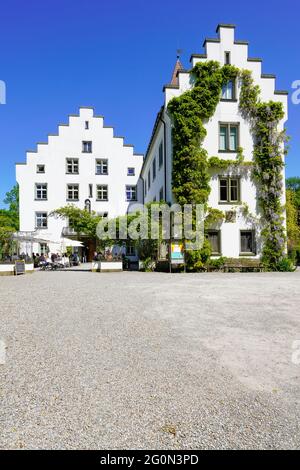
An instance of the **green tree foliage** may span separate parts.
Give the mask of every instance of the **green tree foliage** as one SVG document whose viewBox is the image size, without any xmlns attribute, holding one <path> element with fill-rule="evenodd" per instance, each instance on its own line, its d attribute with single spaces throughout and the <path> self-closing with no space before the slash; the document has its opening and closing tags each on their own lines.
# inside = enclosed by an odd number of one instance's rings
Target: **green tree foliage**
<svg viewBox="0 0 300 470">
<path fill-rule="evenodd" d="M 291 189 L 286 189 L 286 204 L 287 226 L 288 247 L 289 253 L 296 249 L 300 248 L 300 227 L 298 221 L 298 207 L 296 199 L 296 192 Z"/>
<path fill-rule="evenodd" d="M 8 205 L 8 209 L 0 209 L 0 255 L 7 254 L 11 251 L 12 241 L 12 237 L 13 233 L 19 230 L 19 188 L 16 184 L 11 191 L 7 192 L 4 201 L 5 204 Z"/>
</svg>

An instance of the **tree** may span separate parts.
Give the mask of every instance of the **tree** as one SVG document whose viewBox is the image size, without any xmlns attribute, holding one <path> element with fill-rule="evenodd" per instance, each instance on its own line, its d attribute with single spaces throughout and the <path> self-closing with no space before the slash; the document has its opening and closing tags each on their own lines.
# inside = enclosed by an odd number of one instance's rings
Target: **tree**
<svg viewBox="0 0 300 470">
<path fill-rule="evenodd" d="M 300 177 L 291 177 L 286 180 L 286 188 L 294 193 L 295 201 L 295 203 L 299 211 L 300 211 Z"/>
<path fill-rule="evenodd" d="M 8 205 L 8 209 L 0 209 L 0 255 L 7 254 L 12 250 L 12 237 L 13 233 L 19 230 L 19 188 L 16 184 L 11 191 L 7 192 L 4 201 L 5 204 Z"/>
<path fill-rule="evenodd" d="M 16 231 L 19 230 L 19 187 L 17 183 L 9 192 L 7 192 L 4 200 L 4 204 L 8 205 L 7 213 L 9 216 L 11 220 L 12 224 Z"/>
<path fill-rule="evenodd" d="M 300 247 L 300 227 L 298 223 L 298 210 L 296 198 L 296 193 L 291 189 L 286 189 L 286 206 L 287 222 L 287 226 L 288 248 L 289 252 Z"/>
</svg>

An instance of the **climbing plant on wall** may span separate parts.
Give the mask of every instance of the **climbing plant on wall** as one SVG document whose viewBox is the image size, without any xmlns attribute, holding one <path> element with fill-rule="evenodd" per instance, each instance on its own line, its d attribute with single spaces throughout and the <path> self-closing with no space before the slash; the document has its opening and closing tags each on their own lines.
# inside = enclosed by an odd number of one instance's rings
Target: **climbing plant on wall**
<svg viewBox="0 0 300 470">
<path fill-rule="evenodd" d="M 266 103 L 260 101 L 260 89 L 254 82 L 250 71 L 240 70 L 231 65 L 221 66 L 217 61 L 209 61 L 201 63 L 197 63 L 192 70 L 192 76 L 194 81 L 192 89 L 171 100 L 167 106 L 173 122 L 173 168 L 172 179 L 174 196 L 179 204 L 204 204 L 206 208 L 210 190 L 210 178 L 209 169 L 215 166 L 224 168 L 235 163 L 234 161 L 227 162 L 216 157 L 208 158 L 208 152 L 202 147 L 206 134 L 205 124 L 214 114 L 221 97 L 222 87 L 230 80 L 239 79 L 241 83 L 240 101 L 239 105 L 242 115 L 250 124 L 254 140 L 253 164 L 252 175 L 257 182 L 258 192 L 258 200 L 261 208 L 264 224 L 261 234 L 263 238 L 263 261 L 268 269 L 275 269 L 284 256 L 285 242 L 285 232 L 283 220 L 283 208 L 281 202 L 283 184 L 282 179 L 282 170 L 283 166 L 282 151 L 286 133 L 278 131 L 278 125 L 284 116 L 283 103 L 270 101 Z M 242 151 L 237 154 L 237 164 L 243 164 Z"/>
</svg>

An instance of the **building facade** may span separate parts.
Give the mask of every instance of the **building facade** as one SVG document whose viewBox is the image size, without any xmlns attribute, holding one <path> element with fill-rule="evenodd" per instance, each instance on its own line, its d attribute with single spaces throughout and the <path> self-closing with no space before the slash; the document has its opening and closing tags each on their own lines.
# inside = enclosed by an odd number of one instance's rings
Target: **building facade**
<svg viewBox="0 0 300 470">
<path fill-rule="evenodd" d="M 68 204 L 72 204 L 80 208 L 94 211 L 102 216 L 111 218 L 121 215 L 125 215 L 132 204 L 143 199 L 140 175 L 144 155 L 134 153 L 133 145 L 124 144 L 124 138 L 114 136 L 113 128 L 104 125 L 104 120 L 102 116 L 95 116 L 92 108 L 80 108 L 79 115 L 70 115 L 68 124 L 59 125 L 57 135 L 49 135 L 48 143 L 38 143 L 36 151 L 28 151 L 26 157 L 26 163 L 20 163 L 16 165 L 16 175 L 20 190 L 20 233 L 33 232 L 38 239 L 51 241 L 47 243 L 34 243 L 32 248 L 34 253 L 41 253 L 47 249 L 51 252 L 57 252 L 60 245 L 54 242 L 60 241 L 62 236 L 72 237 L 72 231 L 67 225 L 67 221 L 49 215 L 52 211 Z M 89 242 L 83 240 L 86 258 L 91 259 L 95 246 Z M 28 251 L 28 247 L 21 246 L 21 251 Z"/>
<path fill-rule="evenodd" d="M 257 201 L 257 188 L 245 166 L 210 171 L 210 182 L 211 190 L 207 206 L 224 211 L 225 219 L 223 223 L 207 231 L 206 235 L 211 243 L 213 255 L 235 258 L 242 256 L 260 257 L 262 245 L 259 227 L 252 221 L 261 216 Z M 163 87 L 164 103 L 158 114 L 142 168 L 142 174 L 145 203 L 162 200 L 171 204 L 175 202 L 172 190 L 172 160 L 173 156 L 172 139 L 172 122 L 167 109 L 168 104 L 173 97 L 177 97 L 193 87 L 193 80 L 190 71 L 184 70 L 179 60 L 177 60 L 171 82 Z M 245 162 L 252 162 L 253 138 L 249 124 L 241 115 L 239 108 L 240 82 L 236 80 L 223 88 L 222 95 L 213 117 L 204 124 L 207 132 L 203 145 L 209 157 L 217 156 L 221 159 L 234 160 L 242 147 Z M 198 63 L 212 60 L 217 61 L 222 65 L 231 64 L 241 69 L 251 70 L 255 83 L 260 86 L 262 101 L 277 101 L 283 104 L 285 115 L 279 126 L 279 130 L 283 130 L 287 115 L 287 92 L 275 90 L 275 76 L 262 73 L 262 60 L 248 56 L 248 43 L 235 39 L 235 27 L 231 25 L 219 25 L 217 29 L 218 38 L 205 39 L 203 46 L 205 50 L 205 54 L 192 54 L 191 59 L 191 67 Z M 285 203 L 285 188 L 282 190 L 282 205 Z M 253 217 L 245 217 L 244 207 Z"/>
</svg>

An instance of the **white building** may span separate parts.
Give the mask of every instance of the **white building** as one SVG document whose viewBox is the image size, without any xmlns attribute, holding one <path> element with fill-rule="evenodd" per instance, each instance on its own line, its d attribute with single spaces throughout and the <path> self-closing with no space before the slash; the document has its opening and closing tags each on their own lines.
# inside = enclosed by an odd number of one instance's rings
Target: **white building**
<svg viewBox="0 0 300 470">
<path fill-rule="evenodd" d="M 143 155 L 134 153 L 133 145 L 124 144 L 124 138 L 114 136 L 113 128 L 104 125 L 103 116 L 95 116 L 92 108 L 80 108 L 79 115 L 70 115 L 68 124 L 59 125 L 57 135 L 49 135 L 48 142 L 37 144 L 37 151 L 27 151 L 26 163 L 17 163 L 16 168 L 16 175 L 20 190 L 20 233 L 35 232 L 36 237 L 43 240 L 59 241 L 62 235 L 72 236 L 70 229 L 66 226 L 68 221 L 48 216 L 50 212 L 68 204 L 73 204 L 81 208 L 86 208 L 108 217 L 115 217 L 119 215 L 125 215 L 132 202 L 143 199 L 142 190 L 139 178 L 143 161 Z M 86 241 L 84 250 L 88 260 L 92 257 L 95 247 L 92 241 Z M 33 243 L 33 252 L 40 253 L 46 250 L 46 243 Z M 48 249 L 52 252 L 57 252 L 60 245 L 48 243 Z M 25 244 L 20 250 L 26 251 Z"/>
<path fill-rule="evenodd" d="M 250 177 L 240 168 L 236 170 L 221 170 L 211 173 L 211 191 L 208 203 L 210 207 L 224 211 L 227 218 L 221 226 L 206 233 L 213 247 L 214 254 L 228 257 L 237 258 L 242 255 L 259 257 L 261 249 L 259 230 L 254 229 L 253 223 L 244 217 L 241 210 L 243 204 L 247 204 L 250 211 L 255 217 L 259 216 L 259 211 L 257 207 L 257 190 Z M 172 97 L 177 97 L 192 87 L 192 83 L 190 71 L 184 70 L 179 60 L 176 64 L 170 84 L 164 86 L 164 103 L 157 116 L 152 135 L 146 154 L 142 170 L 145 202 L 164 200 L 170 203 L 175 202 L 172 192 L 172 124 L 167 111 L 167 106 Z M 214 115 L 205 125 L 207 133 L 203 146 L 207 151 L 209 156 L 219 156 L 219 158 L 231 160 L 236 157 L 238 148 L 242 146 L 245 161 L 252 161 L 253 141 L 248 124 L 239 113 L 238 104 L 240 90 L 239 83 L 234 83 L 233 87 L 223 96 L 217 107 Z M 261 100 L 266 101 L 272 100 L 282 102 L 285 110 L 285 117 L 280 124 L 280 128 L 284 129 L 284 124 L 287 119 L 287 91 L 276 91 L 275 84 L 275 76 L 262 73 L 262 59 L 252 58 L 248 56 L 248 42 L 235 40 L 235 27 L 231 25 L 219 25 L 217 29 L 218 37 L 213 39 L 204 39 L 205 54 L 192 54 L 191 59 L 192 68 L 196 63 L 211 60 L 217 61 L 222 65 L 229 63 L 240 69 L 248 69 L 252 72 L 255 83 L 261 88 Z"/>
</svg>

